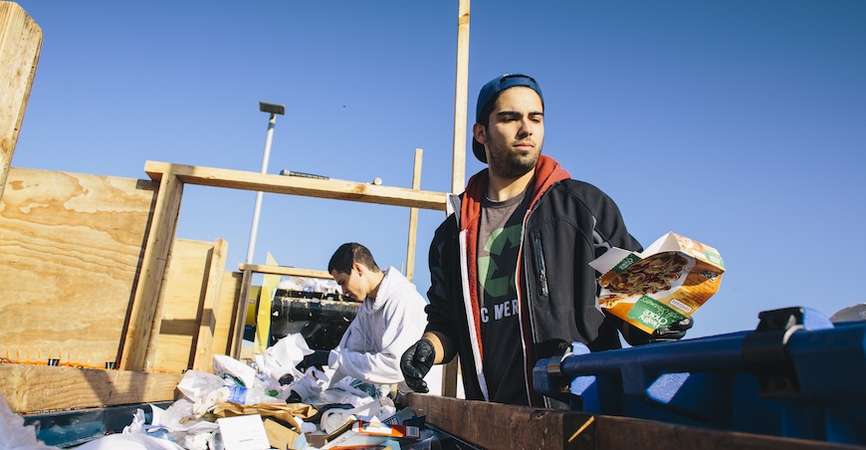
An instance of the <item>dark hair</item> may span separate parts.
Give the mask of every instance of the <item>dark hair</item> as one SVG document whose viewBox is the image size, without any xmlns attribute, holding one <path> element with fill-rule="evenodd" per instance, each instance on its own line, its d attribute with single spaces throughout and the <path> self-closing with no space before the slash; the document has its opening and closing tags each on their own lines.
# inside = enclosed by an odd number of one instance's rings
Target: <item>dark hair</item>
<svg viewBox="0 0 866 450">
<path fill-rule="evenodd" d="M 359 243 L 352 242 L 341 245 L 335 252 L 330 259 L 328 265 L 328 272 L 335 272 L 348 274 L 351 273 L 352 265 L 354 263 L 362 264 L 375 272 L 381 271 L 374 259 L 369 249 Z"/>
</svg>

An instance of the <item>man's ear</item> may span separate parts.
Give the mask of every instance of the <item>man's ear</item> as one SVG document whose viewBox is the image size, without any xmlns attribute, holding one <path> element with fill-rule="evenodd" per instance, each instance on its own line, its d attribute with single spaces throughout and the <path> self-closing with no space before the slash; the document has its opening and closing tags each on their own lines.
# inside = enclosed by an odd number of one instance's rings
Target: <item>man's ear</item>
<svg viewBox="0 0 866 450">
<path fill-rule="evenodd" d="M 365 275 L 367 270 L 369 270 L 364 265 L 357 262 L 353 262 L 352 265 L 352 269 L 358 272 L 359 276 L 361 276 Z"/>
<path fill-rule="evenodd" d="M 476 141 L 483 145 L 486 144 L 486 130 L 485 126 L 479 123 L 475 123 L 473 126 L 473 136 Z"/>
</svg>

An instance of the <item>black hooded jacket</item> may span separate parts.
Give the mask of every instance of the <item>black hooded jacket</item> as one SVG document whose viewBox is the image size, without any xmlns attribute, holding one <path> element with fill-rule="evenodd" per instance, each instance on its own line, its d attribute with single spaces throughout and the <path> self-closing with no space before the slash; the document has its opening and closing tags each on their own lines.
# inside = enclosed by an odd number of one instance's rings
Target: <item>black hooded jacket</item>
<svg viewBox="0 0 866 450">
<path fill-rule="evenodd" d="M 532 406 L 542 406 L 542 398 L 531 390 L 531 368 L 537 359 L 562 354 L 564 346 L 576 341 L 583 342 L 593 351 L 621 348 L 617 330 L 621 329 L 631 344 L 643 344 L 650 337 L 613 316 L 603 313 L 597 305 L 597 273 L 587 264 L 611 247 L 640 251 L 642 247 L 627 231 L 620 213 L 613 200 L 593 185 L 575 180 L 551 157 L 541 156 L 536 167 L 531 203 L 525 217 L 516 277 L 528 397 Z M 450 361 L 456 353 L 460 355 L 465 393 L 468 399 L 489 400 L 483 373 L 477 283 L 476 253 L 480 202 L 487 189 L 487 169 L 471 178 L 464 193 L 451 199 L 455 210 L 436 230 L 429 254 L 431 286 L 428 292 L 428 325 L 426 330 L 444 335 L 450 343 L 445 349 L 444 361 Z"/>
</svg>

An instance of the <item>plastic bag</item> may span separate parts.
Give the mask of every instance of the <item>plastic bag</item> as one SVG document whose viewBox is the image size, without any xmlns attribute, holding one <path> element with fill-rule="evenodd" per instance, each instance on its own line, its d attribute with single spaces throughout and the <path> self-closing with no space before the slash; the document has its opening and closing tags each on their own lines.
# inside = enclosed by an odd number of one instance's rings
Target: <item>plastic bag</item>
<svg viewBox="0 0 866 450">
<path fill-rule="evenodd" d="M 0 449 L 7 450 L 61 450 L 56 447 L 46 445 L 36 438 L 35 427 L 31 425 L 27 426 L 23 425 L 24 419 L 12 411 L 7 404 L 3 396 L 0 396 Z"/>
<path fill-rule="evenodd" d="M 124 427 L 122 433 L 126 434 L 133 433 L 144 433 L 146 423 L 144 411 L 141 409 L 137 409 L 133 415 L 133 419 L 130 425 Z"/>
<path fill-rule="evenodd" d="M 319 401 L 321 394 L 330 383 L 331 376 L 333 371 L 328 372 L 320 370 L 314 367 L 309 367 L 301 378 L 297 379 L 289 385 L 290 389 L 296 392 L 301 398 L 303 402 L 311 404 L 319 404 L 324 403 Z"/>
<path fill-rule="evenodd" d="M 225 386 L 226 382 L 218 376 L 204 372 L 191 370 L 186 372 L 178 385 L 178 390 L 188 399 L 193 402 L 192 414 L 197 417 L 202 415 L 215 405 L 220 400 L 216 394 L 217 391 Z"/>
<path fill-rule="evenodd" d="M 218 376 L 205 372 L 189 370 L 184 375 L 176 388 L 189 399 L 195 403 L 201 401 L 210 393 L 224 386 L 225 382 Z"/>
<path fill-rule="evenodd" d="M 252 387 L 258 375 L 255 370 L 242 362 L 225 355 L 215 355 L 213 360 L 214 364 L 214 373 L 218 375 L 226 375 L 232 378 L 245 387 Z"/>
<path fill-rule="evenodd" d="M 76 448 L 76 450 L 115 450 L 119 449 L 130 450 L 184 450 L 182 447 L 175 443 L 166 439 L 157 438 L 138 433 L 129 433 L 127 434 L 119 434 L 109 435 L 104 437 L 87 443 L 81 446 Z"/>
<path fill-rule="evenodd" d="M 142 432 L 151 437 L 160 437 L 182 445 L 182 447 L 191 450 L 206 450 L 212 446 L 218 426 L 214 423 L 202 420 L 195 420 L 193 403 L 186 399 L 180 399 L 172 404 L 169 408 L 165 410 L 150 404 L 153 412 L 152 423 L 141 427 Z M 127 428 L 132 433 L 137 429 L 131 426 Z M 133 425 L 138 421 L 134 418 Z"/>
<path fill-rule="evenodd" d="M 302 335 L 297 334 L 291 334 L 281 339 L 274 345 L 270 347 L 262 354 L 256 355 L 255 360 L 256 365 L 259 371 L 274 380 L 279 380 L 284 374 L 292 374 L 295 379 L 300 378 L 303 374 L 294 367 L 302 361 L 305 356 L 314 353 L 309 347 Z"/>
</svg>

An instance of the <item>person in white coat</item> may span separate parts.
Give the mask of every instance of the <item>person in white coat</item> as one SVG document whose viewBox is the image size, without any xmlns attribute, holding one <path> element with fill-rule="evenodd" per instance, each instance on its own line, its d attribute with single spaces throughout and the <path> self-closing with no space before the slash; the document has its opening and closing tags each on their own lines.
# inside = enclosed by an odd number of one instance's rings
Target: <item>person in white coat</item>
<svg viewBox="0 0 866 450">
<path fill-rule="evenodd" d="M 400 356 L 422 336 L 426 325 L 425 300 L 418 292 L 415 286 L 395 268 L 391 267 L 383 272 L 376 263 L 369 249 L 359 243 L 347 243 L 340 246 L 329 260 L 328 271 L 340 286 L 344 295 L 355 301 L 362 302 L 355 318 L 344 334 L 339 345 L 329 353 L 328 364 L 335 372 L 332 379 L 336 382 L 346 376 L 376 384 L 396 384 L 404 381 L 400 366 Z"/>
</svg>

